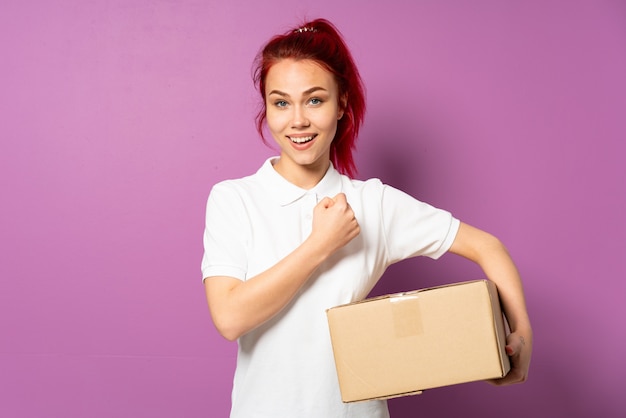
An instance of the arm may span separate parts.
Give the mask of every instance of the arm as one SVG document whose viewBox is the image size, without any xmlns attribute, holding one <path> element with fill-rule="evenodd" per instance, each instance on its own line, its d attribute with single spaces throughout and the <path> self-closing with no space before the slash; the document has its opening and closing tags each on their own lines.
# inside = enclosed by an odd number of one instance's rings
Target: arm
<svg viewBox="0 0 626 418">
<path fill-rule="evenodd" d="M 504 312 L 512 332 L 507 339 L 506 351 L 511 358 L 512 366 L 511 370 L 504 378 L 493 380 L 493 384 L 500 385 L 524 382 L 527 378 L 531 358 L 533 338 L 531 326 L 526 307 L 523 289 L 519 273 L 503 244 L 495 237 L 483 231 L 463 223 L 461 223 L 458 233 L 449 251 L 464 257 L 478 264 L 489 279 L 493 281 L 497 286 Z"/>
<path fill-rule="evenodd" d="M 204 282 L 207 299 L 213 321 L 220 334 L 231 341 L 236 339 L 270 319 L 285 307 L 308 280 L 320 264 L 338 249 L 345 245 L 360 233 L 360 228 L 344 195 L 340 194 L 333 198 L 325 198 L 314 208 L 312 231 L 308 238 L 291 253 L 267 270 L 245 281 L 229 277 L 213 277 L 205 278 Z"/>
</svg>

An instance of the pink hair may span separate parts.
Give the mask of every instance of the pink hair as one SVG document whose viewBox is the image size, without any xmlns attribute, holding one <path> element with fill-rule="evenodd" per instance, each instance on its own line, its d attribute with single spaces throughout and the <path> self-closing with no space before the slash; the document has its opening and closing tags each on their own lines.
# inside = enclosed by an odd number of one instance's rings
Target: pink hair
<svg viewBox="0 0 626 418">
<path fill-rule="evenodd" d="M 255 64 L 254 80 L 263 99 L 262 106 L 256 118 L 257 129 L 264 141 L 263 129 L 266 119 L 265 82 L 269 69 L 277 62 L 284 59 L 311 60 L 317 63 L 334 75 L 338 85 L 340 104 L 345 114 L 338 122 L 337 131 L 330 150 L 330 158 L 338 171 L 351 177 L 356 174 L 356 166 L 352 155 L 359 130 L 363 122 L 365 113 L 365 90 L 359 73 L 351 54 L 338 30 L 326 19 L 316 19 L 271 39 L 257 56 Z"/>
</svg>

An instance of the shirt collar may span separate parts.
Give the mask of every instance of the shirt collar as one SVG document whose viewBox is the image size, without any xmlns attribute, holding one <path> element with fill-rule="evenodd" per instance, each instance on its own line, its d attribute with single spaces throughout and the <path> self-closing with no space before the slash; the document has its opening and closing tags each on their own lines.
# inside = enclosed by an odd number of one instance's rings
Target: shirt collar
<svg viewBox="0 0 626 418">
<path fill-rule="evenodd" d="M 329 168 L 324 176 L 316 186 L 309 190 L 301 188 L 289 182 L 276 171 L 273 167 L 272 161 L 278 157 L 273 157 L 266 160 L 257 173 L 261 177 L 263 184 L 267 187 L 274 200 L 281 206 L 286 206 L 298 200 L 308 194 L 315 194 L 318 201 L 324 197 L 332 197 L 341 192 L 342 188 L 341 183 L 341 176 L 331 162 Z"/>
</svg>

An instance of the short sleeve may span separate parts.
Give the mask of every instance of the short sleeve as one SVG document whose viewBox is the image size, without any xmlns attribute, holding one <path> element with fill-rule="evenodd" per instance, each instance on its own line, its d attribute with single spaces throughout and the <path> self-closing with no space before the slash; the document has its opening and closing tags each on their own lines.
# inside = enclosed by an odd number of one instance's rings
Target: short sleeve
<svg viewBox="0 0 626 418">
<path fill-rule="evenodd" d="M 456 236 L 460 223 L 450 212 L 436 208 L 386 184 L 383 188 L 381 207 L 389 261 L 391 263 L 415 256 L 425 256 L 436 259 L 449 250 Z"/>
<path fill-rule="evenodd" d="M 227 276 L 245 280 L 247 268 L 247 258 L 246 251 L 248 239 L 250 234 L 249 223 L 243 203 L 240 196 L 235 188 L 227 182 L 215 184 L 207 199 L 205 226 L 203 238 L 204 252 L 201 265 L 203 279 L 213 276 Z"/>
</svg>

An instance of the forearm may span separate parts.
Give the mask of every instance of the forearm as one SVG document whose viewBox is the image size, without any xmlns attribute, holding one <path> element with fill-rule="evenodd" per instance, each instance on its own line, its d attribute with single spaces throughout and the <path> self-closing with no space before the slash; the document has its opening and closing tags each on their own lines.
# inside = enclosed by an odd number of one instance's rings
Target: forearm
<svg viewBox="0 0 626 418">
<path fill-rule="evenodd" d="M 519 273 L 508 252 L 502 243 L 498 239 L 487 233 L 462 222 L 450 251 L 476 262 L 482 269 L 487 277 L 497 285 L 504 312 L 512 332 L 507 338 L 506 350 L 511 360 L 511 369 L 505 377 L 493 380 L 492 384 L 503 385 L 523 382 L 527 380 L 531 358 L 533 334 L 527 310 L 523 288 Z"/>
<path fill-rule="evenodd" d="M 293 298 L 301 287 L 309 280 L 316 269 L 328 256 L 327 251 L 310 237 L 291 253 L 269 269 L 245 281 L 224 277 L 213 277 L 205 280 L 205 287 L 212 317 L 219 332 L 227 339 L 234 340 L 267 321 L 283 309 Z"/>
<path fill-rule="evenodd" d="M 465 257 L 477 263 L 488 278 L 494 282 L 497 286 L 505 315 L 512 331 L 522 332 L 528 338 L 532 338 L 532 331 L 527 311 L 523 287 L 519 272 L 504 245 L 495 237 L 485 232 L 465 224 L 461 224 L 458 235 L 450 251 Z"/>
<path fill-rule="evenodd" d="M 264 323 L 278 313 L 292 300 L 299 290 L 311 277 L 320 264 L 338 249 L 344 246 L 360 233 L 360 228 L 344 194 L 340 193 L 333 198 L 323 198 L 314 208 L 312 231 L 308 238 L 295 250 L 266 271 L 245 281 L 227 277 L 213 277 L 205 280 L 205 287 L 209 306 L 213 320 L 220 333 L 227 339 L 233 340 Z"/>
<path fill-rule="evenodd" d="M 511 331 L 521 333 L 527 339 L 532 337 L 532 331 L 530 321 L 528 314 L 522 282 L 519 272 L 505 247 L 500 241 L 496 239 L 477 262 L 481 267 L 487 277 L 497 285 L 498 291 L 504 312 L 510 327 Z"/>
</svg>

